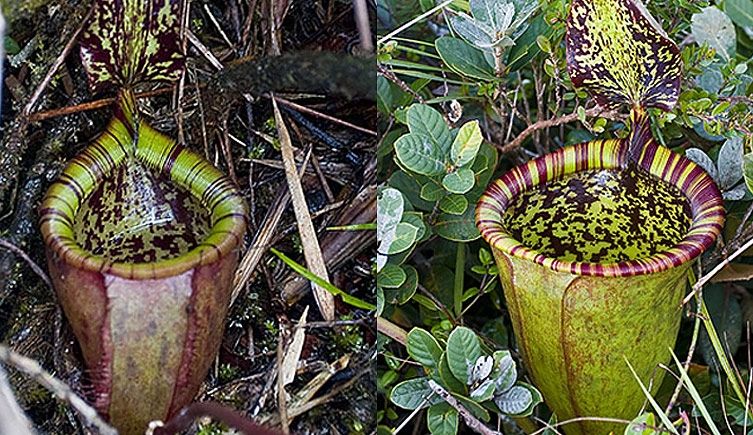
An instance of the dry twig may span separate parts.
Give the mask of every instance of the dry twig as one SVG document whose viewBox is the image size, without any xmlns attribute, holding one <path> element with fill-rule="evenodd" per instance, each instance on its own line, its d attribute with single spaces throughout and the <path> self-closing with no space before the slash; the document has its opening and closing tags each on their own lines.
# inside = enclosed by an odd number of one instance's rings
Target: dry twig
<svg viewBox="0 0 753 435">
<path fill-rule="evenodd" d="M 448 392 L 446 390 L 433 380 L 428 380 L 428 384 L 434 393 L 438 395 L 451 406 L 456 409 L 461 416 L 462 416 L 468 427 L 480 434 L 485 435 L 501 435 L 500 433 L 490 429 L 473 415 Z"/>
<path fill-rule="evenodd" d="M 22 250 L 16 246 L 11 243 L 4 240 L 0 239 L 0 246 L 11 251 L 21 257 L 42 280 L 51 290 L 53 288 L 52 284 L 49 278 L 41 268 Z"/>
<path fill-rule="evenodd" d="M 60 399 L 64 401 L 74 408 L 83 418 L 86 423 L 97 428 L 100 434 L 109 435 L 117 435 L 117 431 L 104 421 L 91 406 L 73 392 L 68 385 L 53 376 L 42 368 L 38 362 L 34 360 L 23 356 L 14 352 L 4 345 L 0 345 L 0 361 L 15 368 L 29 376 L 42 386 L 53 393 Z"/>
<path fill-rule="evenodd" d="M 75 44 L 81 31 L 88 21 L 93 9 L 90 9 L 85 18 L 84 18 L 50 68 L 42 81 L 37 87 L 23 110 L 23 115 L 27 117 L 30 115 L 34 105 L 57 71 L 64 61 L 70 51 Z"/>
<path fill-rule="evenodd" d="M 508 153 L 520 147 L 525 139 L 537 131 L 546 128 L 560 125 L 577 120 L 578 116 L 577 112 L 572 113 L 556 118 L 539 121 L 530 125 L 518 135 L 515 139 L 504 145 L 497 146 L 502 154 Z M 597 106 L 586 110 L 586 116 L 591 117 L 602 117 L 614 120 L 622 120 L 618 112 L 612 111 L 607 111 Z"/>
</svg>

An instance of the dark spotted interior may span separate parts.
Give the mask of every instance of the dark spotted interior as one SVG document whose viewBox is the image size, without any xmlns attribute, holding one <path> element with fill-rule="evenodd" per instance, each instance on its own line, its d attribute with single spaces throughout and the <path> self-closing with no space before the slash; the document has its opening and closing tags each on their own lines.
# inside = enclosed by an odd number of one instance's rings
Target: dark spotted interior
<svg viewBox="0 0 753 435">
<path fill-rule="evenodd" d="M 136 160 L 120 165 L 109 178 L 103 181 L 84 202 L 77 212 L 74 229 L 77 241 L 81 247 L 92 254 L 105 257 L 110 261 L 140 263 L 164 260 L 182 255 L 197 246 L 209 233 L 210 227 L 209 216 L 198 200 L 188 192 L 161 176 L 156 176 L 147 168 Z"/>
<path fill-rule="evenodd" d="M 503 224 L 514 237 L 526 246 L 559 260 L 599 263 L 610 263 L 645 258 L 672 247 L 684 237 L 691 223 L 689 203 L 679 189 L 643 171 L 627 170 L 595 170 L 578 172 L 523 193 L 508 207 L 503 217 Z"/>
</svg>

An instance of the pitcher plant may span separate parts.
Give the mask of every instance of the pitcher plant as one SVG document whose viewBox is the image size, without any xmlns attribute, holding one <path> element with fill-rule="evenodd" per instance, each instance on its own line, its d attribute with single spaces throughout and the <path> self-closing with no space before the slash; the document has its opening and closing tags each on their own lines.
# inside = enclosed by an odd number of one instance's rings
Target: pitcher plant
<svg viewBox="0 0 753 435">
<path fill-rule="evenodd" d="M 516 338 L 524 362 L 534 382 L 560 421 L 581 417 L 602 417 L 632 420 L 646 399 L 629 366 L 643 383 L 657 389 L 664 373 L 657 365 L 668 362 L 679 330 L 688 272 L 694 260 L 713 244 L 724 223 L 723 199 L 710 176 L 690 160 L 658 144 L 652 136 L 648 108 L 670 110 L 679 99 L 681 60 L 678 47 L 670 40 L 638 0 L 573 0 L 568 18 L 566 41 L 568 71 L 574 84 L 584 88 L 605 111 L 629 106 L 631 132 L 623 139 L 596 140 L 561 149 L 514 168 L 489 186 L 477 205 L 476 221 L 481 233 L 493 249 Z M 621 425 L 585 419 L 563 426 L 567 434 L 622 433 Z"/>
<path fill-rule="evenodd" d="M 178 49 L 179 3 L 171 0 L 129 1 L 121 2 L 95 1 L 93 14 L 80 42 L 82 60 L 94 89 L 119 89 L 113 117 L 103 133 L 69 163 L 55 183 L 49 189 L 41 206 L 41 229 L 46 247 L 50 274 L 62 308 L 80 345 L 91 380 L 95 407 L 123 434 L 144 433 L 150 421 L 167 419 L 193 399 L 219 350 L 239 251 L 246 227 L 246 204 L 230 180 L 203 158 L 158 131 L 141 118 L 134 97 L 133 86 L 150 81 L 174 81 L 180 74 L 184 60 Z"/>
</svg>

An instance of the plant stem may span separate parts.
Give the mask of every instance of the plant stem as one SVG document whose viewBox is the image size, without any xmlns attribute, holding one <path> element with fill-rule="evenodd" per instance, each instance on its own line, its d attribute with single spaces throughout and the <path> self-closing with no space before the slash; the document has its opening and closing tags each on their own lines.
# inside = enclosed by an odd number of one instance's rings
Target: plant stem
<svg viewBox="0 0 753 435">
<path fill-rule="evenodd" d="M 468 427 L 480 434 L 485 435 L 499 435 L 500 433 L 492 430 L 475 417 L 446 390 L 433 380 L 429 379 L 428 383 L 433 392 L 437 394 L 451 406 L 456 409 L 463 418 Z"/>
<path fill-rule="evenodd" d="M 501 47 L 495 47 L 494 50 L 495 69 L 495 73 L 497 77 L 502 77 L 504 74 L 506 68 L 503 62 L 503 57 L 504 49 Z"/>
<path fill-rule="evenodd" d="M 538 130 L 563 124 L 577 120 L 578 116 L 577 111 L 564 116 L 540 121 L 530 125 L 518 135 L 515 139 L 504 145 L 496 145 L 502 155 L 508 153 L 518 148 L 526 138 Z M 613 120 L 622 120 L 623 118 L 619 113 L 612 111 L 606 111 L 602 108 L 597 106 L 586 110 L 586 117 L 593 117 L 598 116 Z"/>
<path fill-rule="evenodd" d="M 407 342 L 407 333 L 404 329 L 388 320 L 382 317 L 377 317 L 377 330 L 382 333 L 386 335 L 405 346 Z"/>
<path fill-rule="evenodd" d="M 746 396 L 743 392 L 740 386 L 740 380 L 733 370 L 726 353 L 712 322 L 711 318 L 703 298 L 697 299 L 700 306 L 700 315 L 720 364 L 729 380 L 737 398 L 741 404 L 748 403 Z M 752 417 L 753 414 L 749 408 L 745 409 Z"/>
<path fill-rule="evenodd" d="M 460 318 L 462 311 L 462 300 L 464 288 L 464 278 L 466 254 L 465 246 L 462 242 L 457 244 L 457 245 L 455 270 L 454 291 L 454 310 L 457 318 Z"/>
</svg>

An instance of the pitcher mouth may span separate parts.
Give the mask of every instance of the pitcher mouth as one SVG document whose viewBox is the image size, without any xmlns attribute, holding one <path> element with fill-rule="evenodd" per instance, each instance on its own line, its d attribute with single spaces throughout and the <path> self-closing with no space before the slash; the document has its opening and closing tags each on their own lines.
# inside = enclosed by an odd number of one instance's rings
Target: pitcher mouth
<svg viewBox="0 0 753 435">
<path fill-rule="evenodd" d="M 502 223 L 505 211 L 520 194 L 549 181 L 582 171 L 604 169 L 622 170 L 626 168 L 628 162 L 627 141 L 623 139 L 593 141 L 563 148 L 514 168 L 490 185 L 478 202 L 476 210 L 476 223 L 483 237 L 493 248 L 515 257 L 528 260 L 556 271 L 578 275 L 615 277 L 640 275 L 660 272 L 691 261 L 711 246 L 723 228 L 725 211 L 721 194 L 710 176 L 692 161 L 661 146 L 652 141 L 646 144 L 638 161 L 638 166 L 652 175 L 678 188 L 689 202 L 691 224 L 683 238 L 672 247 L 647 257 L 612 263 L 596 263 L 564 260 L 548 256 L 533 248 L 526 246 L 514 237 Z"/>
<path fill-rule="evenodd" d="M 105 177 L 117 167 L 126 156 L 124 147 L 114 135 L 106 133 L 99 137 L 67 166 L 59 178 L 49 189 L 40 208 L 40 220 L 42 235 L 46 246 L 64 262 L 80 269 L 114 275 L 129 279 L 158 279 L 178 275 L 198 266 L 214 263 L 240 246 L 246 226 L 246 207 L 244 201 L 230 180 L 203 158 L 143 123 L 138 132 L 139 141 L 163 144 L 160 149 L 138 148 L 135 157 L 156 172 L 166 174 L 173 183 L 191 192 L 210 211 L 210 229 L 206 237 L 192 249 L 180 255 L 151 262 L 140 263 L 116 262 L 88 252 L 77 243 L 73 224 L 80 206 Z M 128 127 L 115 116 L 107 130 Z"/>
</svg>

